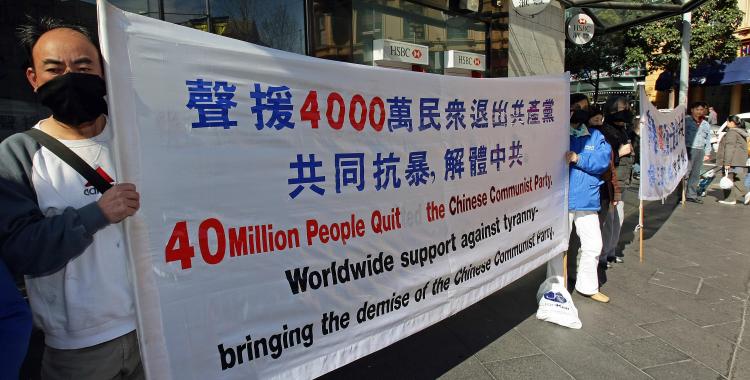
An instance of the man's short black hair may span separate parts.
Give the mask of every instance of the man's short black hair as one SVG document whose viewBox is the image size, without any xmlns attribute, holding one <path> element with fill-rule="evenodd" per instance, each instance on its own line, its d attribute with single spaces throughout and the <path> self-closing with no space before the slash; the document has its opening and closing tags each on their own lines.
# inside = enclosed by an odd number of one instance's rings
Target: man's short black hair
<svg viewBox="0 0 750 380">
<path fill-rule="evenodd" d="M 691 102 L 689 109 L 690 107 L 690 110 L 700 107 L 707 108 L 707 103 L 702 101 L 696 101 L 692 103 Z"/>
<path fill-rule="evenodd" d="M 603 117 L 603 112 L 600 106 L 595 105 L 589 108 L 589 119 L 595 117 L 593 116 L 602 115 Z"/>
<path fill-rule="evenodd" d="M 627 97 L 622 95 L 611 95 L 607 100 L 605 104 L 604 109 L 607 115 L 612 114 L 618 112 L 619 106 L 620 104 L 624 104 L 626 109 L 630 109 L 630 103 Z"/>
<path fill-rule="evenodd" d="M 570 95 L 570 102 L 571 106 L 574 104 L 579 102 L 583 100 L 587 100 L 585 101 L 590 104 L 588 96 L 582 93 L 574 93 Z"/>
<path fill-rule="evenodd" d="M 37 19 L 27 15 L 27 23 L 16 28 L 16 34 L 20 43 L 26 51 L 28 56 L 29 64 L 33 66 L 33 60 L 32 51 L 41 36 L 45 33 L 52 30 L 60 28 L 65 28 L 73 30 L 82 34 L 98 49 L 98 45 L 87 28 L 80 25 L 67 23 L 55 18 L 46 16 Z"/>
</svg>

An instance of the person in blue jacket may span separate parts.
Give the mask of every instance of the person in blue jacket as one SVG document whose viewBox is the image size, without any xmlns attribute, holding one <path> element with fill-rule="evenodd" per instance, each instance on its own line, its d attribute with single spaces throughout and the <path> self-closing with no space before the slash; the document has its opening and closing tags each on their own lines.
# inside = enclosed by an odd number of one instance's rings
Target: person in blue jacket
<svg viewBox="0 0 750 380">
<path fill-rule="evenodd" d="M 611 148 L 601 133 L 597 130 L 587 128 L 585 124 L 588 120 L 588 112 L 581 107 L 580 103 L 571 103 L 570 134 L 570 149 L 566 154 L 565 159 L 569 166 L 569 186 L 568 211 L 570 230 L 574 222 L 581 242 L 581 248 L 578 263 L 575 288 L 577 292 L 598 302 L 609 302 L 609 297 L 599 292 L 597 268 L 602 248 L 602 239 L 598 216 L 600 208 L 600 186 L 603 182 L 601 176 L 609 167 L 610 162 Z M 551 261 L 547 272 L 559 277 L 562 272 L 562 261 L 560 257 Z"/>
</svg>

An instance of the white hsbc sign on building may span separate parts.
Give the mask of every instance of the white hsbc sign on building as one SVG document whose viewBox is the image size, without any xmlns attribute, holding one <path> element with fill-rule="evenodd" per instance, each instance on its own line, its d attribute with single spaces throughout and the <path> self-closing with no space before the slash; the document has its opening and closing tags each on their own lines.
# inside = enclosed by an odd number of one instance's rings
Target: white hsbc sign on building
<svg viewBox="0 0 750 380">
<path fill-rule="evenodd" d="M 476 71 L 484 71 L 486 66 L 484 55 L 453 50 L 445 51 L 445 65 L 446 69 L 462 69 Z"/>
<path fill-rule="evenodd" d="M 402 63 L 422 65 L 429 65 L 429 49 L 427 46 L 386 39 L 378 39 L 373 41 L 373 60 L 377 63 L 381 62 Z"/>
</svg>

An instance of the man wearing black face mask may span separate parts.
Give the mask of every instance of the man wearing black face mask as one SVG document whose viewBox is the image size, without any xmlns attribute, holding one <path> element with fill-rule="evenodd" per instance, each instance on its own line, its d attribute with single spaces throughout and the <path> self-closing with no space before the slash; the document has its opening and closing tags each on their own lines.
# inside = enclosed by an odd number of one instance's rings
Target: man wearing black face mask
<svg viewBox="0 0 750 380">
<path fill-rule="evenodd" d="M 27 134 L 17 134 L 0 143 L 0 255 L 12 271 L 26 275 L 26 285 L 36 325 L 44 331 L 46 347 L 42 365 L 42 378 L 100 379 L 105 378 L 144 378 L 135 331 L 134 301 L 121 221 L 135 213 L 139 207 L 139 196 L 133 184 L 116 184 L 102 194 L 63 160 Z M 93 168 L 106 182 L 113 183 L 118 178 L 112 156 L 112 127 L 106 117 L 105 87 L 99 53 L 85 29 L 44 18 L 38 24 L 19 27 L 19 36 L 30 53 L 32 66 L 27 69 L 26 76 L 42 104 L 52 110 L 52 116 L 42 120 L 33 127 L 56 139 Z"/>
</svg>

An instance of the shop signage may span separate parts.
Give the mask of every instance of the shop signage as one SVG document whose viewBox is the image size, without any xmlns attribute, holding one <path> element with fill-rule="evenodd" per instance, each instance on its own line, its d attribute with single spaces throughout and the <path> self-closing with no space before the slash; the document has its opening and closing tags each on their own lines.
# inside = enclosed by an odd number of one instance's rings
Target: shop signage
<svg viewBox="0 0 750 380">
<path fill-rule="evenodd" d="M 526 16 L 532 16 L 537 14 L 543 11 L 549 4 L 551 0 L 513 0 L 513 5 L 515 10 L 520 14 Z"/>
<path fill-rule="evenodd" d="M 591 17 L 583 13 L 578 13 L 569 18 L 567 25 L 567 36 L 569 40 L 575 44 L 580 45 L 586 44 L 593 38 L 595 31 L 595 25 Z"/>
<path fill-rule="evenodd" d="M 485 63 L 485 56 L 481 54 L 471 53 L 454 50 L 445 51 L 445 69 L 463 69 L 477 71 L 484 71 L 486 66 Z"/>
<path fill-rule="evenodd" d="M 379 61 L 392 62 L 400 62 L 412 64 L 425 65 L 429 65 L 429 49 L 427 46 L 386 39 L 378 39 L 373 41 L 373 60 L 377 62 Z"/>
</svg>

